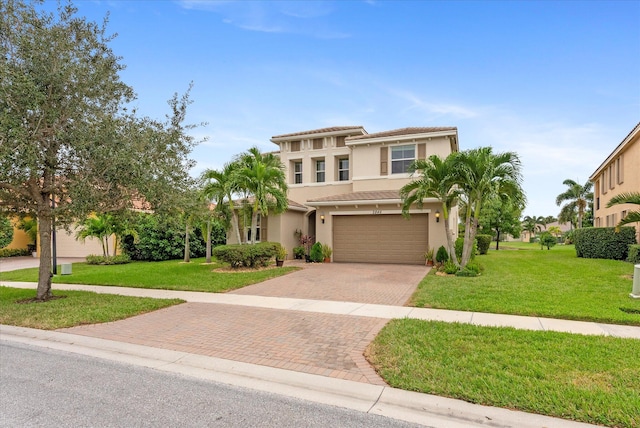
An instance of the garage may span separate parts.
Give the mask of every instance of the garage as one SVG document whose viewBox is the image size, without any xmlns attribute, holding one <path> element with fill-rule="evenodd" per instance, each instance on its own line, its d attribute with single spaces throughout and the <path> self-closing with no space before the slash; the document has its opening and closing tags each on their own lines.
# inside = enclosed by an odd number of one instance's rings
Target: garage
<svg viewBox="0 0 640 428">
<path fill-rule="evenodd" d="M 380 215 L 337 215 L 333 217 L 333 261 L 339 262 L 383 263 L 400 264 L 425 264 L 423 255 L 428 247 L 428 214 L 412 214 L 409 220 L 397 214 L 382 214 Z"/>
</svg>

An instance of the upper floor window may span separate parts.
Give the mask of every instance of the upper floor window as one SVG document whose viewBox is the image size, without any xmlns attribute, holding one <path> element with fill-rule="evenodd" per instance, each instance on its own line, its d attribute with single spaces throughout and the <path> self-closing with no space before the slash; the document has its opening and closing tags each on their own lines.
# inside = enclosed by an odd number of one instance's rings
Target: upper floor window
<svg viewBox="0 0 640 428">
<path fill-rule="evenodd" d="M 321 182 L 325 182 L 325 161 L 324 159 L 322 160 L 316 160 L 316 182 L 321 183 Z"/>
<path fill-rule="evenodd" d="M 313 148 L 314 150 L 318 150 L 323 148 L 323 138 L 316 138 L 314 139 L 313 140 Z"/>
<path fill-rule="evenodd" d="M 392 174 L 400 173 L 404 173 L 408 172 L 410 166 L 415 159 L 415 145 L 407 145 L 405 146 L 397 146 L 391 148 L 391 158 Z"/>
<path fill-rule="evenodd" d="M 347 158 L 341 158 L 343 159 L 338 159 L 338 180 L 341 181 L 348 181 L 349 179 L 349 159 Z"/>
<path fill-rule="evenodd" d="M 296 152 L 300 151 L 301 143 L 301 141 L 293 141 L 289 144 L 291 144 L 291 150 L 292 152 Z"/>
<path fill-rule="evenodd" d="M 345 136 L 339 136 L 337 137 L 336 138 L 336 147 L 345 147 Z"/>
<path fill-rule="evenodd" d="M 297 161 L 295 162 L 294 163 L 294 184 L 301 184 L 302 182 L 302 163 L 301 161 Z"/>
</svg>

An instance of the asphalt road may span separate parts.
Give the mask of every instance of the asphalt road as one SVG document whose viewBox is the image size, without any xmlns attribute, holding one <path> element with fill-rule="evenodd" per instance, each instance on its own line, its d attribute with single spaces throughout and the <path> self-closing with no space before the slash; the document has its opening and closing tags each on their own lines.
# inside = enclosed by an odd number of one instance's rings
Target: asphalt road
<svg viewBox="0 0 640 428">
<path fill-rule="evenodd" d="M 268 427 L 416 427 L 411 424 L 379 416 L 246 389 L 104 360 L 10 342 L 0 342 L 0 426 L 5 427 Z"/>
</svg>

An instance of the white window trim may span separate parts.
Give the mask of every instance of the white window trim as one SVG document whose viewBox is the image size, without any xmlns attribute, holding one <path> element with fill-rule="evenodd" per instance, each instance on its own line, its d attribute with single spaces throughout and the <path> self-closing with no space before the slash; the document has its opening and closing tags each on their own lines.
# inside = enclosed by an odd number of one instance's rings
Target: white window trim
<svg viewBox="0 0 640 428">
<path fill-rule="evenodd" d="M 415 144 L 404 144 L 406 145 L 394 146 L 390 147 L 390 163 L 389 161 L 390 167 L 389 171 L 391 175 L 400 174 L 407 174 L 407 171 L 398 172 L 394 172 L 393 167 L 394 163 L 399 162 L 404 162 L 408 160 L 415 161 L 416 159 L 416 154 L 417 148 Z M 413 148 L 413 158 L 407 158 L 393 159 L 394 150 L 397 151 L 400 149 L 404 150 L 409 147 Z"/>
</svg>

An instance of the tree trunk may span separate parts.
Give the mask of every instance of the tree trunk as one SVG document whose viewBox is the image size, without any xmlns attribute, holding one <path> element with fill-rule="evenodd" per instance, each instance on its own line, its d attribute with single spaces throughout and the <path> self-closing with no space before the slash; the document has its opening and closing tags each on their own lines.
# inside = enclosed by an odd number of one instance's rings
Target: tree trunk
<svg viewBox="0 0 640 428">
<path fill-rule="evenodd" d="M 447 214 L 443 215 L 443 220 L 445 228 L 445 235 L 446 233 L 448 251 L 452 260 L 456 266 L 460 267 L 460 263 L 457 259 L 457 256 L 455 252 L 455 244 L 453 240 L 453 236 L 452 231 L 450 225 L 448 212 L 445 207 L 442 211 Z"/>
<path fill-rule="evenodd" d="M 469 216 L 466 221 L 465 235 L 462 258 L 460 265 L 461 268 L 463 268 L 467 265 L 470 260 L 473 247 L 473 243 L 475 238 L 477 225 L 476 219 Z"/>
<path fill-rule="evenodd" d="M 232 227 L 234 230 L 238 244 L 242 244 L 242 241 L 240 233 L 238 213 L 232 208 Z"/>
<path fill-rule="evenodd" d="M 190 260 L 190 256 L 189 235 L 189 226 L 188 221 L 185 228 L 185 243 L 184 258 L 184 262 L 189 264 Z"/>
<path fill-rule="evenodd" d="M 252 210 L 251 231 L 251 244 L 255 244 L 256 242 L 257 226 L 257 222 L 258 212 L 255 208 L 254 210 Z"/>
<path fill-rule="evenodd" d="M 51 271 L 51 263 L 52 251 L 51 247 L 52 219 L 50 209 L 43 213 L 41 209 L 38 213 L 40 248 L 39 270 L 37 292 L 36 298 L 39 300 L 46 300 L 52 296 L 51 289 L 51 279 L 53 275 Z"/>
<path fill-rule="evenodd" d="M 500 231 L 499 229 L 496 229 L 497 234 L 496 237 L 496 250 L 499 250 Z"/>
<path fill-rule="evenodd" d="M 209 218 L 207 221 L 207 227 L 206 248 L 206 263 L 211 263 L 211 254 L 212 250 L 211 245 L 211 231 L 212 233 L 211 221 Z"/>
</svg>

